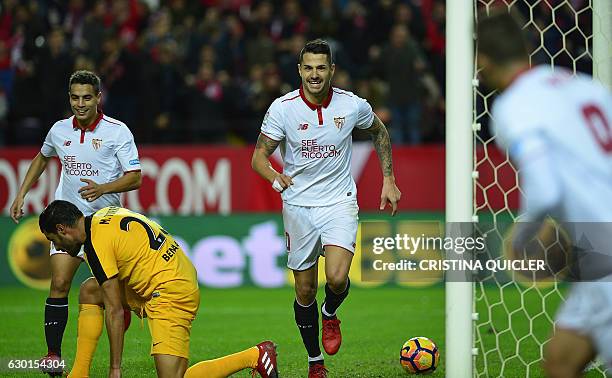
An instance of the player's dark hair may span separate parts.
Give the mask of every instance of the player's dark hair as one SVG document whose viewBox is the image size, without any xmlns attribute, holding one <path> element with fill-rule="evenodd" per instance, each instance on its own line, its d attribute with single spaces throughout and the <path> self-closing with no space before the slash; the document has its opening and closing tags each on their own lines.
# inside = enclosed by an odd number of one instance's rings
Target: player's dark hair
<svg viewBox="0 0 612 378">
<path fill-rule="evenodd" d="M 100 92 L 101 82 L 99 77 L 94 73 L 90 71 L 84 70 L 78 70 L 73 73 L 70 77 L 69 82 L 69 92 L 73 84 L 90 84 L 93 88 L 96 95 Z"/>
<path fill-rule="evenodd" d="M 509 12 L 506 8 L 493 9 L 488 15 L 482 11 L 478 16 L 477 31 L 477 35 L 478 49 L 479 53 L 488 57 L 496 64 L 504 65 L 516 61 L 524 60 L 528 58 L 528 48 L 526 34 L 521 27 L 523 23 L 520 16 L 514 12 Z"/>
<path fill-rule="evenodd" d="M 327 55 L 327 59 L 330 66 L 332 65 L 333 61 L 331 48 L 329 44 L 325 41 L 321 39 L 315 39 L 317 40 L 308 41 L 302 49 L 299 56 L 299 63 L 302 64 L 304 54 L 308 53 L 317 54 L 323 54 Z"/>
<path fill-rule="evenodd" d="M 44 233 L 57 233 L 56 225 L 60 224 L 70 226 L 72 227 L 76 225 L 78 220 L 84 215 L 75 205 L 70 202 L 62 200 L 56 200 L 51 202 L 39 216 L 39 224 L 40 230 Z"/>
</svg>

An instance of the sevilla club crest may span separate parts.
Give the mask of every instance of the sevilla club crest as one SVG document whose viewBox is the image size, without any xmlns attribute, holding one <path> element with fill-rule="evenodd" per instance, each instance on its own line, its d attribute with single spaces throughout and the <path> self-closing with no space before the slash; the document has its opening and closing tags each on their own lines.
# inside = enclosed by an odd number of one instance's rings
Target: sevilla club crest
<svg viewBox="0 0 612 378">
<path fill-rule="evenodd" d="M 92 138 L 92 145 L 94 149 L 94 150 L 98 150 L 102 145 L 102 139 L 98 139 L 94 138 L 93 140 Z"/>
<path fill-rule="evenodd" d="M 336 127 L 340 130 L 343 126 L 345 122 L 345 117 L 334 117 L 334 123 Z"/>
</svg>

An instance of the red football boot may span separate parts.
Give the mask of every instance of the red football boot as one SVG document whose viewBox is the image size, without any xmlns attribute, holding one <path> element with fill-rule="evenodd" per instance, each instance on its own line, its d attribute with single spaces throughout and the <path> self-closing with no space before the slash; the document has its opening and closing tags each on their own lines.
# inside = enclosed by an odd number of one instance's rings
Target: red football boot
<svg viewBox="0 0 612 378">
<path fill-rule="evenodd" d="M 326 368 L 323 364 L 314 364 L 309 367 L 309 369 L 308 378 L 327 378 L 327 374 L 328 370 Z"/>
<path fill-rule="evenodd" d="M 39 367 L 42 372 L 47 374 L 52 377 L 61 377 L 63 374 L 63 370 L 64 364 L 60 356 L 54 353 L 50 352 L 39 360 Z"/>
<path fill-rule="evenodd" d="M 278 378 L 277 358 L 276 345 L 271 341 L 265 341 L 256 345 L 259 350 L 259 355 L 258 359 L 257 368 L 252 370 L 252 375 L 255 376 L 255 372 L 258 372 L 262 378 Z"/>
<path fill-rule="evenodd" d="M 341 345 L 342 339 L 340 328 L 340 320 L 336 318 L 328 320 L 322 319 L 322 344 L 325 351 L 328 355 L 333 355 L 337 353 Z"/>
</svg>

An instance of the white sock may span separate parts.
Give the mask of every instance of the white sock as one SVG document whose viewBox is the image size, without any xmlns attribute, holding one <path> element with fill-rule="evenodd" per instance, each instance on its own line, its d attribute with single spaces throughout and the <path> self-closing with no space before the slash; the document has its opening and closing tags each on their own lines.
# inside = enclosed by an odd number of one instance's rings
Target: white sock
<svg viewBox="0 0 612 378">
<path fill-rule="evenodd" d="M 311 362 L 322 361 L 324 359 L 322 353 L 319 356 L 315 357 L 308 357 L 308 361 L 309 363 Z"/>
<path fill-rule="evenodd" d="M 300 307 L 307 308 L 311 306 L 315 303 L 316 299 L 316 298 L 309 304 L 308 305 L 304 305 L 300 303 L 297 299 L 296 297 L 296 302 Z"/>
<path fill-rule="evenodd" d="M 321 309 L 322 314 L 328 317 L 333 317 L 337 314 L 333 313 L 335 314 L 329 314 L 326 309 L 325 304 L 326 303 L 324 303 Z"/>
</svg>

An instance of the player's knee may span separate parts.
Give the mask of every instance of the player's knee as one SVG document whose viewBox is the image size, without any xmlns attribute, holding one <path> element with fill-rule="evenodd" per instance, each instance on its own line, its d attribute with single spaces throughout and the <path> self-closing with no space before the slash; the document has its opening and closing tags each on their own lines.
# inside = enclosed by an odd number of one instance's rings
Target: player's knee
<svg viewBox="0 0 612 378">
<path fill-rule="evenodd" d="M 299 303 L 306 306 L 313 302 L 316 297 L 317 289 L 316 283 L 312 285 L 304 285 L 296 286 L 296 295 Z"/>
<path fill-rule="evenodd" d="M 72 278 L 66 277 L 60 274 L 52 274 L 50 293 L 52 297 L 65 297 L 68 295 L 72 281 Z"/>
<path fill-rule="evenodd" d="M 347 285 L 348 279 L 348 278 L 345 274 L 341 273 L 333 273 L 335 274 L 330 274 L 327 278 L 327 283 L 331 289 L 333 291 L 336 293 L 340 293 L 344 291 Z"/>
<path fill-rule="evenodd" d="M 79 304 L 102 304 L 103 300 L 101 291 L 100 287 L 96 281 L 95 278 L 91 277 L 83 282 L 80 287 L 79 296 Z"/>
</svg>

